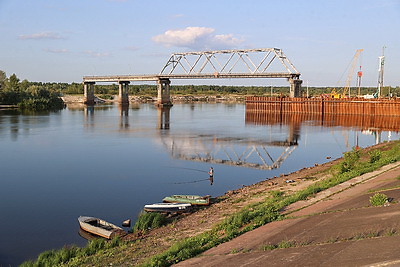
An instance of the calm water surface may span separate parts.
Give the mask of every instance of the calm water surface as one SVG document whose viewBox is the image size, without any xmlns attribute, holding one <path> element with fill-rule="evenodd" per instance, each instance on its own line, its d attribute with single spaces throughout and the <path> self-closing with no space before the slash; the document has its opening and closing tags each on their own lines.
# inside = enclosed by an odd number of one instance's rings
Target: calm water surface
<svg viewBox="0 0 400 267">
<path fill-rule="evenodd" d="M 22 114 L 15 111 L 0 110 L 0 142 L 1 146 L 0 161 L 0 266 L 15 266 L 26 260 L 35 258 L 44 250 L 57 249 L 69 244 L 84 246 L 87 241 L 79 235 L 78 216 L 83 215 L 99 217 L 117 224 L 128 218 L 135 219 L 145 204 L 160 202 L 164 196 L 175 194 L 193 194 L 219 196 L 230 190 L 255 183 L 259 181 L 327 161 L 327 157 L 337 158 L 356 145 L 364 147 L 386 140 L 399 139 L 398 132 L 372 131 L 355 127 L 323 127 L 311 121 L 304 121 L 293 126 L 280 123 L 270 125 L 246 119 L 245 105 L 241 104 L 176 104 L 169 110 L 159 110 L 152 105 L 142 104 L 123 110 L 113 105 L 97 106 L 93 108 L 71 107 L 56 113 L 34 114 Z M 210 184 L 207 172 L 211 166 L 215 169 L 214 184 Z"/>
</svg>

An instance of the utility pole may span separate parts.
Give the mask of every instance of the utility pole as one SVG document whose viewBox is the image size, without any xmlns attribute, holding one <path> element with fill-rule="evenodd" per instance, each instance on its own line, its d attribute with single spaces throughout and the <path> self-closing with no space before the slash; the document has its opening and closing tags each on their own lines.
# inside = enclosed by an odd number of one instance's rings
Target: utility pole
<svg viewBox="0 0 400 267">
<path fill-rule="evenodd" d="M 382 90 L 384 85 L 384 66 L 385 60 L 384 51 L 386 47 L 384 46 L 383 45 L 382 52 L 382 56 L 379 57 L 379 65 L 378 74 L 379 72 L 378 79 L 378 97 L 381 97 Z"/>
</svg>

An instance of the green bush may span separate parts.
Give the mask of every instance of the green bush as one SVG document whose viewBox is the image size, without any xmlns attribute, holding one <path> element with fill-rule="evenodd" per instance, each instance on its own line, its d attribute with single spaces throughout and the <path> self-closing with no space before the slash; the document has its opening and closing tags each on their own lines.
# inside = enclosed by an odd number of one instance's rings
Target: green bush
<svg viewBox="0 0 400 267">
<path fill-rule="evenodd" d="M 374 163 L 380 160 L 381 158 L 381 154 L 382 154 L 380 150 L 374 150 L 372 151 L 371 151 L 368 153 L 370 157 L 369 163 Z"/>
<path fill-rule="evenodd" d="M 348 152 L 345 152 L 344 155 L 342 163 L 340 165 L 340 172 L 341 174 L 347 172 L 351 170 L 355 167 L 355 165 L 360 158 L 360 152 L 361 150 L 353 148 L 353 150 Z"/>
<path fill-rule="evenodd" d="M 370 203 L 374 206 L 382 206 L 386 203 L 388 202 L 388 197 L 384 194 L 380 193 L 376 193 L 376 194 L 370 197 Z"/>
</svg>

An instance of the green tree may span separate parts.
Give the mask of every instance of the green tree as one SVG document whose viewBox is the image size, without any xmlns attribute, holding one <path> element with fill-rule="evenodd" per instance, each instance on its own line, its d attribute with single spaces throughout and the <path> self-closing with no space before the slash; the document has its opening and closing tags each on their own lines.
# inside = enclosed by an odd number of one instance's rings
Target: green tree
<svg viewBox="0 0 400 267">
<path fill-rule="evenodd" d="M 0 92 L 3 88 L 4 90 L 6 79 L 7 81 L 6 73 L 4 71 L 0 70 Z"/>
<path fill-rule="evenodd" d="M 12 74 L 9 78 L 7 84 L 6 82 L 6 86 L 7 90 L 14 91 L 19 91 L 19 84 L 20 80 L 19 79 L 16 75 L 17 74 Z"/>
</svg>

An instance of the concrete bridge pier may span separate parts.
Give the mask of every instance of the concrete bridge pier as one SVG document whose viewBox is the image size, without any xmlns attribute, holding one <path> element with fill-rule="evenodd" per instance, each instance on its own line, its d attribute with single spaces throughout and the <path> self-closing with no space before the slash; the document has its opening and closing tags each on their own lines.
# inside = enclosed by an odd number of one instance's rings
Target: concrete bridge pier
<svg viewBox="0 0 400 267">
<path fill-rule="evenodd" d="M 120 81 L 119 84 L 119 103 L 122 105 L 129 105 L 129 98 L 128 94 L 129 86 L 130 82 L 128 81 Z"/>
<path fill-rule="evenodd" d="M 170 96 L 170 80 L 168 79 L 158 79 L 157 82 L 157 91 L 158 95 L 157 96 L 157 100 L 156 105 L 161 107 L 168 106 L 172 106 L 172 104 Z"/>
<path fill-rule="evenodd" d="M 95 103 L 94 88 L 95 82 L 84 82 L 84 104 L 90 105 L 94 105 Z"/>
<path fill-rule="evenodd" d="M 301 83 L 302 85 L 302 80 L 298 79 L 289 78 L 290 88 L 290 97 L 301 97 L 302 95 L 302 90 Z"/>
</svg>

